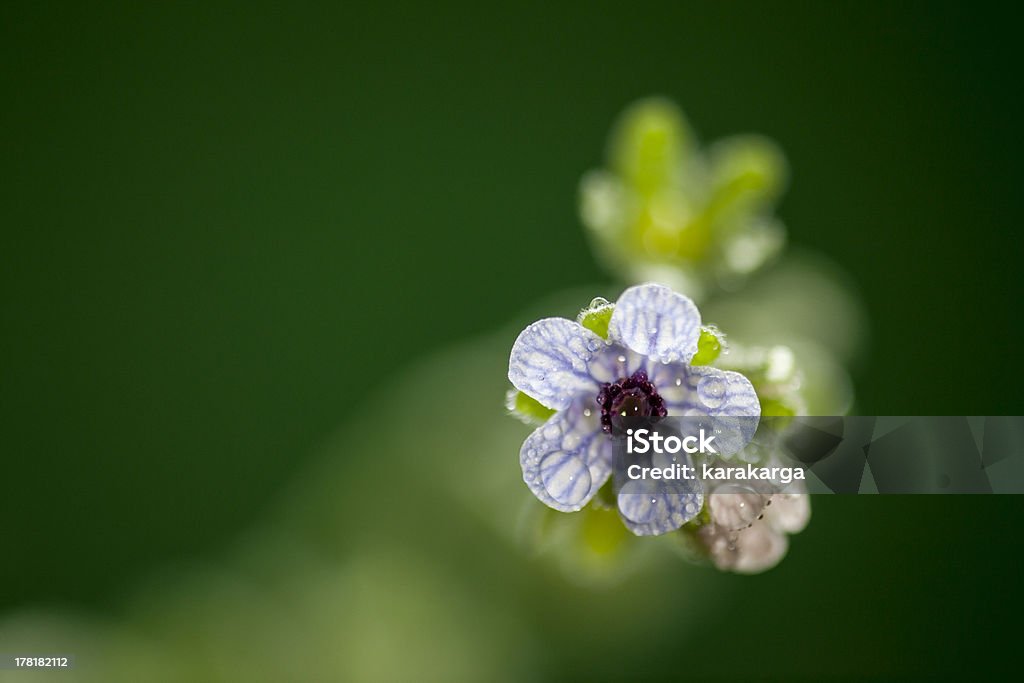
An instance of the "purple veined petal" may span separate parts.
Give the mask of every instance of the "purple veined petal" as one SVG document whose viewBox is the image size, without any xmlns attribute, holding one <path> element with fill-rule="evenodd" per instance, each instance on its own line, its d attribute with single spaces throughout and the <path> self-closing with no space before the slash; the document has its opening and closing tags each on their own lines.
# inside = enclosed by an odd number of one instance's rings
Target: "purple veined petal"
<svg viewBox="0 0 1024 683">
<path fill-rule="evenodd" d="M 653 482 L 649 480 L 630 480 L 624 483 L 617 496 L 617 502 L 619 513 L 626 527 L 635 535 L 644 536 L 661 535 L 675 530 L 698 515 L 705 499 L 700 481 L 695 479 L 677 481 L 668 486 L 665 482 Z"/>
<path fill-rule="evenodd" d="M 636 371 L 647 367 L 647 358 L 619 344 L 611 344 L 592 358 L 589 368 L 591 376 L 600 384 L 615 382 L 630 376 Z M 592 398 L 596 400 L 596 391 Z"/>
<path fill-rule="evenodd" d="M 563 512 L 578 511 L 589 502 L 609 477 L 612 469 L 612 441 L 600 428 L 599 411 L 582 398 L 554 416 L 528 436 L 521 449 L 520 458 L 524 480 L 536 497 L 550 507 Z"/>
<path fill-rule="evenodd" d="M 692 366 L 680 363 L 668 364 L 648 362 L 646 370 L 649 378 L 665 401 L 672 415 L 694 414 L 699 415 L 736 414 L 760 415 L 760 404 L 752 385 L 746 377 L 736 372 L 723 370 L 709 366 Z"/>
<path fill-rule="evenodd" d="M 691 366 L 683 364 L 672 364 L 648 363 L 648 373 L 650 380 L 664 400 L 669 414 L 674 416 L 747 417 L 759 417 L 761 413 L 760 403 L 753 385 L 743 374 L 723 370 L 709 366 Z M 758 420 L 750 420 L 751 426 L 756 428 Z"/>
<path fill-rule="evenodd" d="M 564 410 L 577 397 L 583 394 L 597 396 L 598 382 L 590 373 L 590 365 L 594 358 L 606 350 L 608 345 L 602 338 L 575 322 L 561 318 L 547 318 L 531 324 L 519 336 L 514 343 L 510 356 L 508 377 L 515 387 L 547 407 L 556 410 Z"/>
<path fill-rule="evenodd" d="M 688 362 L 696 353 L 701 327 L 701 319 L 698 309 L 690 299 L 664 286 L 655 284 L 645 284 L 627 288 L 618 300 L 609 323 L 609 339 L 622 344 L 636 352 L 662 362 Z"/>
</svg>

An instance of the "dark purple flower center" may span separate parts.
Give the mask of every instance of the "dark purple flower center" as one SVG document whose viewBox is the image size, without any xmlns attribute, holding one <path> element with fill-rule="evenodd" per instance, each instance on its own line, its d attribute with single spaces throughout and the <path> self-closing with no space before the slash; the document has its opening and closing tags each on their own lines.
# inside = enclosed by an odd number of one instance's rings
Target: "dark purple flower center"
<svg viewBox="0 0 1024 683">
<path fill-rule="evenodd" d="M 610 383 L 604 384 L 598 394 L 597 403 L 601 409 L 600 420 L 604 433 L 613 434 L 613 418 L 617 419 L 633 417 L 664 417 L 667 413 L 664 401 L 648 378 L 645 370 L 638 370 L 632 376 Z"/>
</svg>

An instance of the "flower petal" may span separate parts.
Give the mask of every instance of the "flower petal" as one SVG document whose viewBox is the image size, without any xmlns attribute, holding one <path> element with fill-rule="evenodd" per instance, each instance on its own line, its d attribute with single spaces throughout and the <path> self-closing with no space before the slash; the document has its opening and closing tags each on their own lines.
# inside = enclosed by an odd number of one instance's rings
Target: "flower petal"
<svg viewBox="0 0 1024 683">
<path fill-rule="evenodd" d="M 609 324 L 609 339 L 619 342 L 636 352 L 664 362 L 687 362 L 695 355 L 700 334 L 701 320 L 698 309 L 690 299 L 665 286 L 654 284 L 646 284 L 627 288 L 619 298 Z"/>
<path fill-rule="evenodd" d="M 751 526 L 764 511 L 768 497 L 760 493 L 753 488 L 742 484 L 727 483 L 716 487 L 708 494 L 708 509 L 713 523 L 723 529 L 731 531 L 741 531 Z"/>
<path fill-rule="evenodd" d="M 588 404 L 589 400 L 581 398 L 551 418 L 528 437 L 521 448 L 520 457 L 524 480 L 538 499 L 554 509 L 567 512 L 580 510 L 594 496 L 610 475 L 612 466 L 612 443 L 610 438 L 601 431 L 598 412 Z"/>
<path fill-rule="evenodd" d="M 718 445 L 722 456 L 734 455 L 748 445 L 753 438 L 757 428 L 761 412 L 759 400 L 753 386 L 747 378 L 740 373 L 723 370 L 709 366 L 688 366 L 684 364 L 672 364 L 648 363 L 648 376 L 663 399 L 669 416 L 711 417 L 720 431 Z"/>
<path fill-rule="evenodd" d="M 575 397 L 584 392 L 596 395 L 598 383 L 590 373 L 589 366 L 594 357 L 607 348 L 607 343 L 597 335 L 575 322 L 561 318 L 547 318 L 531 324 L 519 335 L 511 351 L 508 376 L 514 386 L 549 408 L 562 410 L 569 406 Z"/>
<path fill-rule="evenodd" d="M 630 376 L 638 370 L 646 369 L 648 363 L 646 358 L 619 344 L 611 343 L 593 357 L 588 367 L 589 372 L 598 384 L 614 382 Z M 596 400 L 596 391 L 592 397 Z"/>
<path fill-rule="evenodd" d="M 670 415 L 745 416 L 760 416 L 761 412 L 759 400 L 751 382 L 742 374 L 709 366 L 688 366 L 684 364 L 672 364 L 668 365 L 649 363 L 648 376 L 665 402 Z"/>
<path fill-rule="evenodd" d="M 738 533 L 725 530 L 714 524 L 705 525 L 700 531 L 701 538 L 708 549 L 711 558 L 717 569 L 745 574 L 753 574 L 762 572 L 773 567 L 779 563 L 788 549 L 788 537 L 783 533 L 775 530 L 768 524 L 761 521 Z"/>
<path fill-rule="evenodd" d="M 673 482 L 632 479 L 624 483 L 617 496 L 617 505 L 624 524 L 634 534 L 640 536 L 660 535 L 676 530 L 699 513 L 702 507 L 704 498 L 701 483 L 696 479 L 683 479 Z"/>
<path fill-rule="evenodd" d="M 806 527 L 810 517 L 810 498 L 808 493 L 780 493 L 772 497 L 772 502 L 765 514 L 765 519 L 776 530 L 788 533 L 798 533 Z"/>
</svg>

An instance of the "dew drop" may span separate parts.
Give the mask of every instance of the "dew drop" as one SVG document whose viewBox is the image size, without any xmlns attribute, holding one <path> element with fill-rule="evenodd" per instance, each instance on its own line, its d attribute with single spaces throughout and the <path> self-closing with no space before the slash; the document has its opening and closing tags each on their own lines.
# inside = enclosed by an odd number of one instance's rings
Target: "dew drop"
<svg viewBox="0 0 1024 683">
<path fill-rule="evenodd" d="M 655 519 L 659 507 L 657 498 L 651 497 L 650 493 L 638 491 L 642 482 L 632 481 L 624 485 L 618 496 L 617 502 L 620 513 L 626 519 L 637 524 L 646 524 Z"/>
<path fill-rule="evenodd" d="M 544 427 L 543 436 L 549 440 L 554 440 L 561 436 L 562 432 L 561 426 L 556 422 L 549 423 Z"/>
<path fill-rule="evenodd" d="M 546 456 L 540 463 L 541 478 L 544 488 L 551 497 L 560 504 L 567 506 L 575 506 L 581 504 L 591 489 L 591 480 L 589 469 L 581 459 L 575 456 L 568 455 L 560 451 L 555 451 Z"/>
<path fill-rule="evenodd" d="M 703 404 L 710 408 L 717 408 L 723 403 L 726 389 L 725 383 L 721 378 L 713 376 L 709 376 L 701 379 L 697 388 L 698 397 Z"/>
<path fill-rule="evenodd" d="M 576 431 L 566 434 L 562 443 L 562 448 L 567 451 L 572 451 L 579 447 L 581 440 L 581 435 Z"/>
</svg>

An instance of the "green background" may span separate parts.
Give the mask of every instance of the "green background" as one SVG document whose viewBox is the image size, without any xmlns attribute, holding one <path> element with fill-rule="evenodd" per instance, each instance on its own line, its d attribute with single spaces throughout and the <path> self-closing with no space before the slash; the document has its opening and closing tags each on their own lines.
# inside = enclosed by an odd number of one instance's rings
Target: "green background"
<svg viewBox="0 0 1024 683">
<path fill-rule="evenodd" d="M 108 5 L 5 3 L 0 12 L 0 445 L 2 456 L 0 611 L 41 603 L 116 614 L 129 586 L 161 567 L 213 555 L 254 523 L 330 434 L 358 411 L 444 411 L 444 386 L 415 405 L 396 405 L 381 388 L 431 352 L 506 324 L 552 291 L 609 280 L 595 264 L 576 215 L 576 186 L 582 172 L 600 164 L 607 130 L 623 105 L 657 92 L 680 102 L 703 140 L 748 130 L 772 136 L 788 154 L 793 179 L 779 211 L 794 244 L 819 249 L 849 272 L 869 312 L 871 343 L 854 368 L 858 412 L 866 414 L 1020 414 L 1020 168 L 1018 23 L 1007 13 L 966 4 L 608 4 L 500 7 L 477 3 L 402 6 Z M 848 655 L 919 662 L 924 669 L 999 664 L 985 654 L 1006 640 L 1021 606 L 1013 527 L 1024 509 L 1018 497 L 1009 498 L 817 500 L 803 561 L 792 557 L 773 573 L 731 585 L 762 619 L 793 624 L 793 645 L 825 663 Z M 815 527 L 828 516 L 845 521 L 840 538 Z M 757 597 L 787 591 L 796 597 L 792 605 Z M 779 644 L 758 639 L 767 659 Z M 962 650 L 985 661 L 953 659 Z"/>
</svg>

